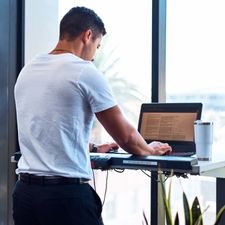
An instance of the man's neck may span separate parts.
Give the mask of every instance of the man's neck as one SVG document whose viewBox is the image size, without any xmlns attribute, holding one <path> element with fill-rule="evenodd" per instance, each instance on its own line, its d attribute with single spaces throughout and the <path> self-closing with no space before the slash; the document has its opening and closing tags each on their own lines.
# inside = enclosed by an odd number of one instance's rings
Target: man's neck
<svg viewBox="0 0 225 225">
<path fill-rule="evenodd" d="M 76 41 L 77 40 L 72 41 L 60 40 L 57 44 L 55 48 L 49 53 L 52 54 L 59 54 L 70 53 L 75 55 L 79 57 L 81 56 L 82 48 L 82 42 L 81 44 L 78 40 Z"/>
</svg>

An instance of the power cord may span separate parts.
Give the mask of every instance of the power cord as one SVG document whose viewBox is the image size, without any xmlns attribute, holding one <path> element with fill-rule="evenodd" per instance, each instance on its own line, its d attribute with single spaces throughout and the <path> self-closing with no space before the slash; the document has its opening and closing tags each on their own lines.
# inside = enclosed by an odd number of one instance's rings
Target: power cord
<svg viewBox="0 0 225 225">
<path fill-rule="evenodd" d="M 93 180 L 94 190 L 97 191 L 96 188 L 96 183 L 94 170 L 92 168 Z"/>
<path fill-rule="evenodd" d="M 106 173 L 106 177 L 105 186 L 105 190 L 103 200 L 102 206 L 104 206 L 104 205 L 106 198 L 107 191 L 108 187 L 108 182 L 109 172 L 107 169 Z"/>
<path fill-rule="evenodd" d="M 126 170 L 124 169 L 114 169 L 115 172 L 120 173 L 122 173 Z"/>
<path fill-rule="evenodd" d="M 151 178 L 151 175 L 147 173 L 143 170 L 140 171 L 145 174 L 147 176 Z"/>
<path fill-rule="evenodd" d="M 108 188 L 108 180 L 109 176 L 109 172 L 107 169 L 106 173 L 105 188 L 103 199 L 102 204 L 102 208 L 106 200 L 106 196 Z M 94 189 L 97 193 L 96 183 L 95 174 L 93 168 L 92 170 L 93 178 L 93 183 Z"/>
</svg>

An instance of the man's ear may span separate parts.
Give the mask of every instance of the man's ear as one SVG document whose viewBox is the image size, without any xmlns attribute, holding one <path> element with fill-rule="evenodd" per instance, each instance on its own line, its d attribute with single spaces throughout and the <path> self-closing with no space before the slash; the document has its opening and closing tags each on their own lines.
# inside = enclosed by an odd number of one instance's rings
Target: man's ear
<svg viewBox="0 0 225 225">
<path fill-rule="evenodd" d="M 84 31 L 82 35 L 82 40 L 84 44 L 88 43 L 92 38 L 92 36 L 93 34 L 91 29 L 87 29 L 89 30 Z"/>
</svg>

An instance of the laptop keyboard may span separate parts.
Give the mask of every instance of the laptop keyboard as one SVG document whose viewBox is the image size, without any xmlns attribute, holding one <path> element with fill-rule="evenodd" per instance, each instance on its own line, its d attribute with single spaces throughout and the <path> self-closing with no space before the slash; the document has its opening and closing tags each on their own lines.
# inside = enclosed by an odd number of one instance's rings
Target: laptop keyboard
<svg viewBox="0 0 225 225">
<path fill-rule="evenodd" d="M 164 155 L 169 156 L 177 156 L 188 157 L 192 156 L 196 154 L 195 152 L 171 152 L 167 154 Z"/>
</svg>

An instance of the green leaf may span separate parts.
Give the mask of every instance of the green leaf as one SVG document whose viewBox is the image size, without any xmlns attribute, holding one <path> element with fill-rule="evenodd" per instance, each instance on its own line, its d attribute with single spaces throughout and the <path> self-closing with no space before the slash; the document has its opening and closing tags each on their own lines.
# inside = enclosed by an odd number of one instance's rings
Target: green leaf
<svg viewBox="0 0 225 225">
<path fill-rule="evenodd" d="M 168 190 L 168 203 L 170 205 L 170 202 L 171 202 L 171 187 L 172 187 L 172 179 L 170 179 L 170 182 L 169 182 L 169 190 Z M 170 213 L 171 213 L 171 208 L 170 208 Z M 171 178 L 171 177 L 170 177 Z"/>
<path fill-rule="evenodd" d="M 194 225 L 198 225 L 202 224 L 202 215 L 200 215 L 200 216 L 194 224 Z"/>
<path fill-rule="evenodd" d="M 196 222 L 196 223 L 193 224 L 196 225 L 200 225 L 200 223 L 202 219 L 204 213 L 208 210 L 209 206 L 207 206 L 203 211 Z"/>
<path fill-rule="evenodd" d="M 160 174 L 159 177 L 162 191 L 164 207 L 165 208 L 166 216 L 167 225 L 173 225 L 171 213 L 171 209 L 170 202 L 167 198 L 166 192 L 164 184 L 162 177 L 162 174 Z M 169 192 L 171 191 L 170 189 Z M 170 192 L 169 195 L 170 197 Z"/>
<path fill-rule="evenodd" d="M 148 221 L 144 211 L 143 210 L 143 214 L 145 225 L 148 225 Z"/>
<path fill-rule="evenodd" d="M 197 221 L 198 225 L 203 225 L 202 216 L 202 214 L 199 201 L 197 197 L 196 196 L 193 202 L 191 210 L 192 214 L 192 220 L 194 225 Z"/>
<path fill-rule="evenodd" d="M 215 221 L 214 225 L 218 225 L 220 221 L 225 210 L 225 204 L 219 211 L 216 217 L 216 221 Z"/>
<path fill-rule="evenodd" d="M 185 221 L 185 225 L 192 225 L 192 218 L 191 213 L 188 202 L 186 194 L 183 192 L 183 203 L 184 209 Z"/>
<path fill-rule="evenodd" d="M 179 225 L 179 216 L 177 211 L 174 222 L 174 225 Z"/>
</svg>

